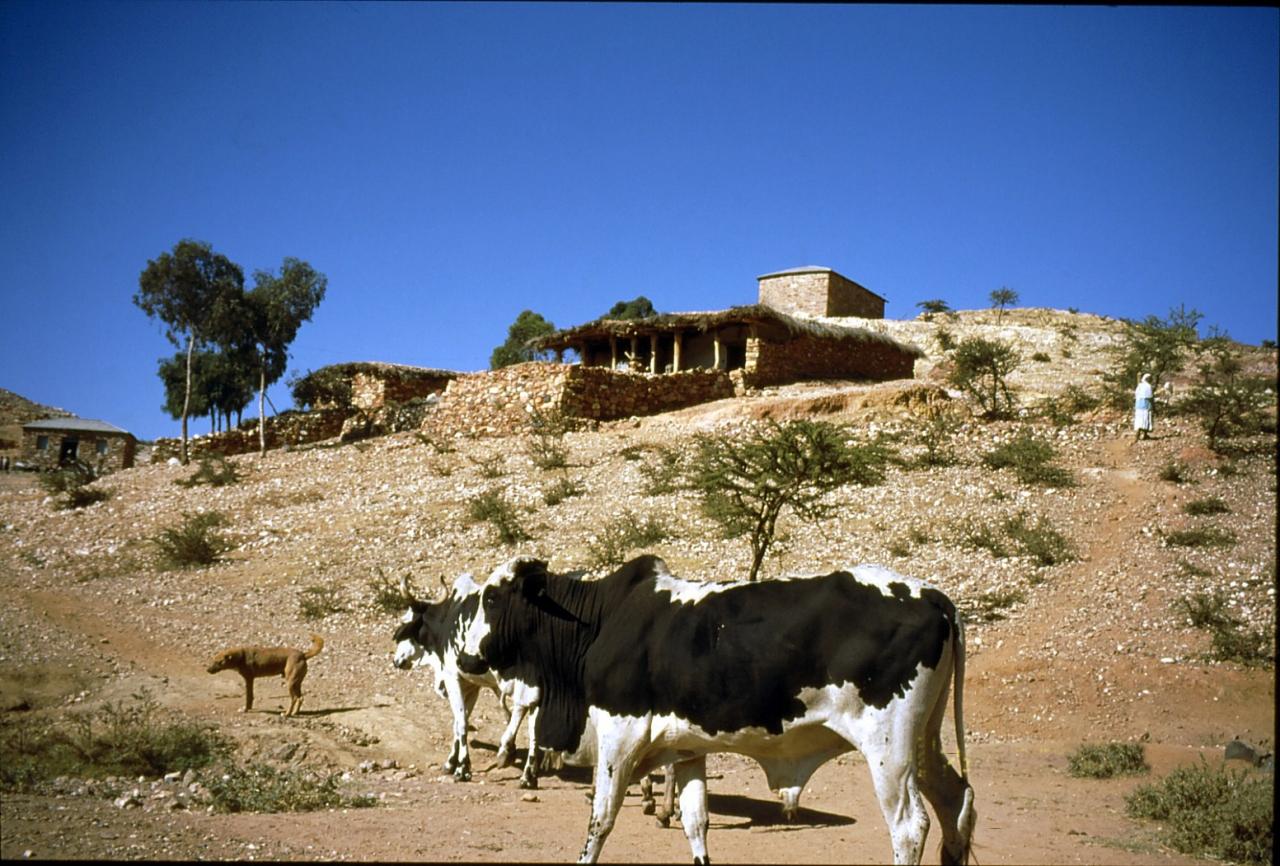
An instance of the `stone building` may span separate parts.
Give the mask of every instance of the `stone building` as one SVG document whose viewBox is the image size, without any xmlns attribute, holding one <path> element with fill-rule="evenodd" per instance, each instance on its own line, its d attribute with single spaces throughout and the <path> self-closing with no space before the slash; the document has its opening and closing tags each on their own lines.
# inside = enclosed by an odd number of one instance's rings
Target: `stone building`
<svg viewBox="0 0 1280 866">
<path fill-rule="evenodd" d="M 829 268 L 817 266 L 808 266 L 769 274 L 758 277 L 759 303 L 784 312 L 815 317 L 842 317 L 883 318 L 886 299 Z"/>
<path fill-rule="evenodd" d="M 380 362 L 347 362 L 325 366 L 308 373 L 303 382 L 311 386 L 306 401 L 315 408 L 352 408 L 367 412 L 440 393 L 458 374 L 452 371 Z"/>
<path fill-rule="evenodd" d="M 101 420 L 61 417 L 36 420 L 23 425 L 22 460 L 41 469 L 54 469 L 78 460 L 90 465 L 100 474 L 130 468 L 134 465 L 137 440 L 129 432 Z"/>
</svg>

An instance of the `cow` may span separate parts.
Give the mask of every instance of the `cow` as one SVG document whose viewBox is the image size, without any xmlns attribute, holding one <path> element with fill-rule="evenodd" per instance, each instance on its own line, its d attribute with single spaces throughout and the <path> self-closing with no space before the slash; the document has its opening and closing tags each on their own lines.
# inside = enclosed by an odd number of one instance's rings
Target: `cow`
<svg viewBox="0 0 1280 866">
<path fill-rule="evenodd" d="M 453 717 L 453 736 L 450 753 L 442 768 L 460 781 L 470 781 L 472 770 L 467 735 L 469 716 L 482 689 L 489 689 L 498 696 L 505 709 L 510 701 L 508 724 L 500 740 L 495 766 L 506 766 L 514 760 L 514 742 L 521 723 L 529 714 L 529 750 L 519 783 L 522 788 L 537 788 L 535 721 L 539 694 L 536 686 L 517 679 L 501 679 L 490 671 L 476 676 L 458 670 L 457 656 L 466 629 L 478 609 L 479 587 L 468 573 L 459 576 L 438 603 L 412 599 L 406 580 L 401 581 L 401 593 L 410 603 L 394 635 L 396 646 L 392 662 L 397 668 L 406 670 L 427 664 L 435 673 L 435 690 L 449 702 Z"/>
<path fill-rule="evenodd" d="M 496 568 L 482 588 L 480 609 L 470 624 L 458 662 L 462 670 L 535 678 L 542 688 L 536 735 L 540 744 L 559 750 L 576 750 L 590 719 L 596 731 L 595 793 L 581 862 L 595 863 L 621 806 L 626 778 L 674 761 L 684 828 L 696 863 L 707 863 L 706 754 L 719 752 L 745 753 L 763 766 L 771 789 L 800 789 L 822 763 L 856 748 L 864 753 L 890 834 L 894 863 L 919 863 L 930 822 L 922 797 L 930 801 L 942 826 L 941 862 L 968 862 L 976 814 L 964 751 L 963 704 L 964 629 L 953 603 L 938 588 L 879 566 L 861 565 L 823 575 L 798 576 L 760 582 L 699 583 L 673 577 L 660 557 L 645 554 L 596 581 L 566 580 L 537 559 L 520 556 Z M 953 679 L 958 774 L 943 754 L 940 733 Z"/>
<path fill-rule="evenodd" d="M 443 768 L 460 781 L 470 781 L 472 769 L 466 735 L 470 713 L 481 690 L 486 688 L 498 695 L 505 709 L 509 699 L 511 704 L 507 726 L 500 740 L 498 753 L 493 766 L 507 766 L 513 761 L 515 739 L 524 716 L 529 715 L 529 750 L 520 780 L 520 788 L 537 789 L 539 764 L 567 763 L 575 767 L 594 764 L 594 741 L 581 753 L 552 755 L 546 752 L 539 755 L 535 732 L 536 710 L 541 691 L 536 685 L 520 680 L 505 680 L 490 672 L 470 676 L 459 670 L 456 662 L 458 649 L 466 627 L 475 615 L 480 588 L 471 575 L 464 573 L 458 577 L 440 602 L 424 602 L 413 599 L 406 578 L 401 580 L 400 591 L 410 603 L 394 635 L 396 647 L 392 663 L 403 670 L 428 665 L 435 674 L 436 692 L 449 701 L 454 718 L 452 746 Z M 660 826 L 667 827 L 674 812 L 674 785 L 671 772 L 667 767 L 663 804 L 659 808 L 652 792 L 652 778 L 646 774 L 641 780 L 644 814 L 654 814 Z"/>
</svg>

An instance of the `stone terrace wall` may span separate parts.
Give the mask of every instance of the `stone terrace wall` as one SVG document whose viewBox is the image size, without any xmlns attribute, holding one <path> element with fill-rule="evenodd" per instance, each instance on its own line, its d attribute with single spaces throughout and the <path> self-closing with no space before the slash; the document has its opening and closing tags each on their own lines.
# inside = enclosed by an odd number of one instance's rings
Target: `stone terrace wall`
<svg viewBox="0 0 1280 866">
<path fill-rule="evenodd" d="M 734 395 L 734 388 L 728 372 L 719 370 L 693 370 L 657 375 L 613 371 L 603 367 L 586 367 L 576 366 L 571 368 L 562 399 L 562 411 L 574 417 L 589 418 L 602 421 L 661 413 Z"/>
<path fill-rule="evenodd" d="M 877 380 L 908 379 L 913 377 L 914 357 L 890 345 L 874 340 L 858 342 L 802 335 L 784 343 L 775 343 L 754 339 L 748 341 L 745 382 L 748 386 L 757 387 L 793 382 L 805 379 L 866 379 Z"/>
<path fill-rule="evenodd" d="M 529 418 L 535 411 L 544 413 L 558 411 L 571 418 L 603 421 L 662 412 L 734 395 L 732 378 L 726 371 L 695 370 L 659 375 L 610 371 L 606 368 L 532 361 L 491 371 L 459 375 L 448 387 L 434 410 L 427 412 L 422 429 L 438 434 L 511 435 L 527 430 Z"/>
<path fill-rule="evenodd" d="M 425 431 L 446 435 L 461 433 L 472 435 L 509 435 L 524 431 L 528 426 L 528 420 L 534 411 L 546 413 L 558 410 L 570 365 L 534 361 L 482 372 L 460 374 L 448 385 L 435 409 L 426 414 L 422 426 Z"/>
<path fill-rule="evenodd" d="M 352 404 L 367 411 L 424 397 L 444 390 L 455 375 L 442 373 L 438 375 L 421 374 L 416 371 L 402 372 L 392 370 L 375 372 L 356 372 L 352 378 Z"/>
<path fill-rule="evenodd" d="M 340 410 L 319 410 L 310 412 L 289 411 L 266 419 L 266 444 L 268 449 L 278 448 L 287 444 L 293 446 L 338 437 L 348 413 Z M 214 434 L 190 437 L 188 441 L 189 458 L 193 459 L 214 454 L 226 456 L 257 452 L 259 445 L 257 418 L 243 423 L 237 429 Z M 151 454 L 151 463 L 163 462 L 181 455 L 181 440 L 177 438 L 160 438 L 155 441 Z"/>
</svg>

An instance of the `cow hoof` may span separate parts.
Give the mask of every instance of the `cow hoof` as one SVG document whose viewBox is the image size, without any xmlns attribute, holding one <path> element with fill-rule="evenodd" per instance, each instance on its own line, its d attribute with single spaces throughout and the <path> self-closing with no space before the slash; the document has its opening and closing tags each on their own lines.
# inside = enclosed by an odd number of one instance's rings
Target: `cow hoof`
<svg viewBox="0 0 1280 866">
<path fill-rule="evenodd" d="M 523 789 L 538 789 L 538 782 L 536 777 L 522 777 L 518 786 Z"/>
<path fill-rule="evenodd" d="M 653 815 L 656 811 L 656 803 L 652 801 L 644 801 L 642 804 L 642 813 L 646 815 Z"/>
<path fill-rule="evenodd" d="M 671 820 L 670 816 L 660 816 L 655 819 L 655 823 L 660 827 L 665 829 L 669 829 L 671 824 Z"/>
<path fill-rule="evenodd" d="M 462 782 L 467 782 L 471 780 L 472 776 L 470 766 L 465 764 L 457 767 L 453 773 L 455 780 Z"/>
</svg>

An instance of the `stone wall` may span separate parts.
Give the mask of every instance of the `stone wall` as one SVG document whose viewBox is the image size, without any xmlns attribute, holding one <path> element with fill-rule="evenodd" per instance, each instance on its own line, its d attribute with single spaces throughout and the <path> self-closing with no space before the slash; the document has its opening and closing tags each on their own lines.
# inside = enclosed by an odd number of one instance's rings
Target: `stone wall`
<svg viewBox="0 0 1280 866">
<path fill-rule="evenodd" d="M 720 370 L 696 369 L 661 375 L 642 374 L 612 371 L 606 368 L 577 366 L 570 368 L 560 406 L 570 416 L 602 421 L 661 413 L 734 395 L 734 388 L 728 372 Z"/>
<path fill-rule="evenodd" d="M 359 371 L 352 374 L 352 404 L 358 408 L 368 411 L 403 403 L 443 391 L 454 377 L 451 373 L 428 374 L 415 371 L 402 372 L 391 369 L 386 371 Z"/>
<path fill-rule="evenodd" d="M 288 411 L 266 419 L 266 445 L 269 450 L 287 445 L 294 446 L 328 439 L 339 436 L 348 413 L 340 410 L 320 410 L 309 412 Z M 226 456 L 257 452 L 259 448 L 258 420 L 252 419 L 242 423 L 238 428 L 220 433 L 190 437 L 188 441 L 189 459 L 216 454 Z M 181 456 L 181 440 L 177 438 L 160 438 L 155 441 L 151 454 L 151 463 L 163 462 Z"/>
<path fill-rule="evenodd" d="M 759 279 L 759 302 L 780 311 L 811 316 L 855 316 L 867 318 L 884 318 L 884 301 L 863 287 L 833 271 L 820 270 L 814 271 L 778 274 Z"/>
<path fill-rule="evenodd" d="M 600 421 L 658 413 L 734 395 L 734 385 L 727 371 L 693 370 L 661 375 L 612 371 L 606 368 L 543 362 L 530 362 L 484 372 L 459 375 L 448 387 L 433 410 L 426 413 L 422 428 L 435 434 L 510 435 L 528 430 L 529 418 L 535 413 L 559 412 L 570 418 Z"/>
<path fill-rule="evenodd" d="M 747 347 L 747 363 L 744 380 L 749 387 L 760 387 L 811 379 L 866 379 L 875 380 L 908 379 L 913 377 L 914 356 L 879 340 L 854 341 L 802 335 L 785 342 L 769 342 L 758 339 L 749 339 Z"/>
<path fill-rule="evenodd" d="M 63 440 L 69 436 L 78 440 L 76 458 L 92 467 L 99 475 L 133 467 L 137 443 L 133 435 L 86 431 L 62 431 L 54 429 L 39 429 L 34 430 L 23 430 L 22 460 L 44 470 L 57 469 Z M 46 447 L 42 449 L 37 447 L 40 437 L 45 437 Z M 104 450 L 99 452 L 99 442 Z"/>
</svg>

